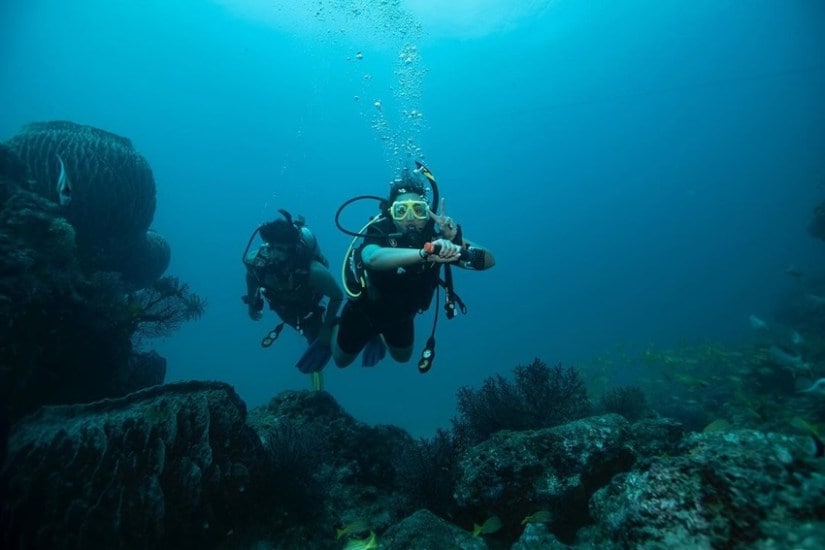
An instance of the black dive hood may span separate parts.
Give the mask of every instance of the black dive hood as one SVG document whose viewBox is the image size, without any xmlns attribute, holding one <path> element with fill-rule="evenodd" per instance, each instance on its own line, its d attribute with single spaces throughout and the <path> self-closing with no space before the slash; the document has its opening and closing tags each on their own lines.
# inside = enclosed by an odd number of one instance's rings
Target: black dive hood
<svg viewBox="0 0 825 550">
<path fill-rule="evenodd" d="M 256 236 L 260 234 L 261 229 L 270 222 L 266 222 L 258 226 L 251 234 L 245 249 L 242 256 L 242 262 L 246 263 L 245 262 L 250 248 L 252 243 Z M 300 227 L 293 221 L 293 217 L 289 212 L 284 209 L 279 209 L 278 212 L 280 213 L 290 226 L 294 227 L 300 232 Z M 299 216 L 299 222 L 301 217 Z"/>
</svg>

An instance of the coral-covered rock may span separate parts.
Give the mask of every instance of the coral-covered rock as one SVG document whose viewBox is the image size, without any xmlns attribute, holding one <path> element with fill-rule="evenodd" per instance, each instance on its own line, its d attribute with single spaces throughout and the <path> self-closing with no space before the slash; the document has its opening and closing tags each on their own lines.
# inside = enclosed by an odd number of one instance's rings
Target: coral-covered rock
<svg viewBox="0 0 825 550">
<path fill-rule="evenodd" d="M 244 498 L 250 475 L 245 461 L 250 454 L 249 445 L 257 441 L 244 426 L 247 408 L 230 386 L 216 382 L 188 382 L 150 388 L 122 398 L 72 406 L 45 407 L 14 426 L 3 471 L 5 509 L 0 526 L 3 547 L 75 548 L 158 547 L 192 547 L 224 536 L 248 510 Z"/>
<path fill-rule="evenodd" d="M 493 512 L 502 518 L 506 530 L 515 535 L 521 528 L 521 519 L 541 509 L 547 509 L 553 516 L 549 523 L 551 530 L 563 540 L 572 539 L 576 529 L 588 520 L 587 501 L 595 491 L 608 483 L 615 474 L 629 470 L 635 461 L 629 424 L 621 415 L 611 414 L 584 419 L 548 429 L 519 432 L 499 432 L 470 450 L 460 463 L 460 476 L 457 483 L 456 498 L 460 506 L 477 511 L 477 517 L 484 517 Z"/>
<path fill-rule="evenodd" d="M 401 518 L 404 511 L 401 496 L 397 494 L 397 480 L 394 466 L 396 456 L 414 443 L 409 434 L 394 426 L 369 426 L 356 420 L 340 406 L 328 392 L 288 391 L 279 394 L 267 406 L 254 409 L 250 414 L 249 424 L 258 432 L 262 440 L 266 441 L 274 429 L 278 430 L 280 426 L 290 426 L 294 432 L 315 442 L 310 442 L 317 456 L 313 460 L 313 477 L 325 487 L 324 503 L 316 502 L 314 506 L 335 511 L 331 521 L 344 524 L 354 520 L 366 520 L 375 531 L 382 530 Z M 332 525 L 328 524 L 323 527 L 332 535 Z M 313 489 L 310 485 L 305 484 L 305 489 Z"/>
<path fill-rule="evenodd" d="M 610 485 L 598 491 L 591 500 L 590 508 L 597 528 L 582 533 L 580 539 L 603 547 L 613 543 L 622 548 L 672 548 L 750 547 L 758 541 L 775 537 L 770 531 L 772 525 L 821 521 L 825 514 L 825 465 L 810 458 L 809 443 L 800 437 L 746 430 L 694 434 L 685 439 L 680 456 L 661 459 L 643 470 L 617 476 Z"/>
<path fill-rule="evenodd" d="M 169 262 L 169 245 L 156 233 L 147 231 L 152 221 L 156 206 L 156 188 L 153 174 L 147 160 L 136 151 L 129 139 L 98 128 L 65 121 L 29 123 L 7 142 L 9 148 L 21 158 L 29 178 L 27 188 L 56 205 L 60 203 L 56 186 L 62 174 L 71 187 L 70 200 L 60 205 L 60 213 L 75 227 L 77 234 L 78 254 L 85 271 L 116 271 L 122 274 L 123 280 L 138 288 L 144 288 L 162 275 Z M 5 156 L 0 151 L 0 168 L 4 165 Z M 19 171 L 18 165 L 10 165 Z"/>
<path fill-rule="evenodd" d="M 135 353 L 136 333 L 142 337 L 166 336 L 181 324 L 200 315 L 206 303 L 172 277 L 156 280 L 144 290 L 129 293 L 135 285 L 126 285 L 118 274 L 107 272 L 84 272 L 78 260 L 77 233 L 54 202 L 15 185 L 12 194 L 0 204 L 0 320 L 0 406 L 12 422 L 44 405 L 83 403 L 109 397 L 118 397 L 145 387 L 162 383 L 165 372 L 165 361 L 157 355 Z M 169 258 L 168 245 L 156 234 L 148 232 L 153 244 L 147 246 L 155 251 L 133 260 L 139 263 L 152 254 L 160 264 L 134 268 L 147 282 L 164 270 Z M 9 169 L 15 175 L 13 161 L 2 157 L 13 154 L 7 149 L 0 149 L 0 170 Z M 0 171 L 0 181 L 8 176 Z"/>
<path fill-rule="evenodd" d="M 0 208 L 0 319 L 0 341 L 10 345 L 0 345 L 0 401 L 13 421 L 45 404 L 77 403 L 116 396 L 109 382 L 127 365 L 131 351 L 130 330 L 126 323 L 122 285 L 86 279 L 75 258 L 75 231 L 59 213 L 57 206 L 45 199 L 19 188 Z M 124 388 L 120 395 L 136 390 L 140 386 Z"/>
<path fill-rule="evenodd" d="M 664 455 L 669 455 L 677 452 L 686 430 L 682 424 L 672 419 L 661 417 L 641 420 L 632 424 L 631 429 L 633 434 L 634 448 L 639 459 L 644 460 L 656 459 Z"/>
<path fill-rule="evenodd" d="M 381 548 L 407 548 L 419 550 L 441 550 L 446 548 L 468 550 L 477 549 L 482 550 L 487 548 L 486 543 L 481 539 L 440 518 L 426 510 L 419 510 L 387 530 L 380 539 Z"/>
<path fill-rule="evenodd" d="M 511 547 L 511 550 L 562 550 L 571 547 L 560 542 L 543 524 L 528 524 L 518 541 Z"/>
</svg>

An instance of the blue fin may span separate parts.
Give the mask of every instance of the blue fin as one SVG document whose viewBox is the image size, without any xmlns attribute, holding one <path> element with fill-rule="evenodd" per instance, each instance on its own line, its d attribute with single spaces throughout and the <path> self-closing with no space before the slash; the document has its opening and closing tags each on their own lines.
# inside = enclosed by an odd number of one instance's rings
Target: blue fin
<svg viewBox="0 0 825 550">
<path fill-rule="evenodd" d="M 296 368 L 303 373 L 312 373 L 321 371 L 329 361 L 331 357 L 331 350 L 329 346 L 321 344 L 317 338 L 316 340 L 312 342 L 296 364 Z"/>
<path fill-rule="evenodd" d="M 372 367 L 382 360 L 386 354 L 386 348 L 380 335 L 376 335 L 367 342 L 362 352 L 362 366 L 367 367 Z"/>
</svg>

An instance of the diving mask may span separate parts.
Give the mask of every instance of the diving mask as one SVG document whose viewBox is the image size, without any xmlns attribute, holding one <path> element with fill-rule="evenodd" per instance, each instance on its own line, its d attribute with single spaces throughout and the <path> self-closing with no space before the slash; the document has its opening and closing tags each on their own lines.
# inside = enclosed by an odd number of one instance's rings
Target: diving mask
<svg viewBox="0 0 825 550">
<path fill-rule="evenodd" d="M 422 200 L 405 200 L 393 202 L 390 208 L 391 215 L 394 220 L 399 221 L 406 219 L 412 214 L 412 218 L 420 220 L 428 219 L 429 215 L 429 208 L 427 202 Z"/>
</svg>

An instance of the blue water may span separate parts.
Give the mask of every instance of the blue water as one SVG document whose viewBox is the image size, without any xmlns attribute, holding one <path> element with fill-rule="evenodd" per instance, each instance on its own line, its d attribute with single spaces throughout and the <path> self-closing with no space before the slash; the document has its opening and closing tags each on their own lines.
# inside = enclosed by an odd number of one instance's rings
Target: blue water
<svg viewBox="0 0 825 550">
<path fill-rule="evenodd" d="M 583 365 L 610 350 L 710 339 L 732 342 L 747 338 L 749 314 L 769 320 L 779 296 L 796 282 L 784 272 L 791 263 L 807 273 L 823 270 L 823 243 L 810 238 L 804 228 L 825 189 L 825 2 L 810 1 L 572 2 L 456 2 L 438 9 L 436 0 L 400 2 L 313 1 L 273 2 L 7 0 L 0 9 L 0 140 L 9 138 L 28 122 L 61 119 L 96 126 L 130 138 L 153 167 L 159 202 L 153 226 L 173 247 L 172 273 L 210 302 L 206 315 L 167 339 L 150 343 L 169 359 L 167 380 L 216 379 L 231 382 L 250 406 L 262 404 L 282 389 L 309 388 L 309 381 L 293 367 L 305 343 L 288 330 L 270 350 L 260 349 L 259 340 L 275 323 L 274 313 L 253 324 L 239 298 L 244 291 L 241 255 L 252 230 L 282 208 L 305 215 L 337 272 L 348 240 L 332 223 L 337 205 L 354 194 L 384 194 L 393 175 L 412 156 L 422 156 L 439 179 L 449 214 L 463 224 L 467 236 L 494 251 L 498 265 L 488 273 L 457 273 L 456 288 L 469 307 L 468 315 L 439 323 L 437 360 L 427 376 L 387 359 L 374 368 L 326 369 L 326 387 L 357 418 L 372 423 L 394 423 L 422 436 L 450 423 L 457 389 L 534 359 Z M 374 211 L 364 205 L 348 211 L 344 221 L 355 227 Z M 416 356 L 432 323 L 430 312 L 417 322 Z"/>
</svg>

